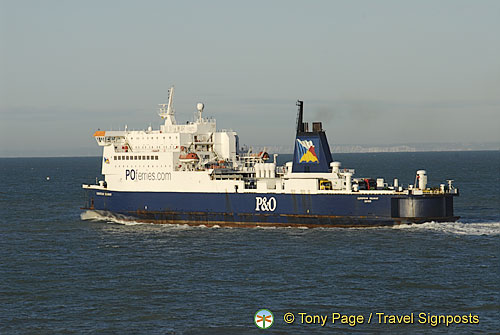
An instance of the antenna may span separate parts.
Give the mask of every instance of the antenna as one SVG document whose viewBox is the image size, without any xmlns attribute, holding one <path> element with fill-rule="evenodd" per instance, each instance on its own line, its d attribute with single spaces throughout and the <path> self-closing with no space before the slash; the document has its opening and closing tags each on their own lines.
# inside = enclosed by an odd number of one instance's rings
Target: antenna
<svg viewBox="0 0 500 335">
<path fill-rule="evenodd" d="M 175 125 L 176 123 L 174 115 L 175 115 L 175 112 L 173 108 L 173 102 L 174 86 L 171 86 L 171 87 L 168 92 L 169 94 L 168 103 L 166 104 L 159 104 L 159 116 L 163 119 L 165 119 L 165 125 Z"/>
<path fill-rule="evenodd" d="M 174 86 L 170 86 L 172 87 L 169 90 L 169 97 L 167 110 L 167 114 L 170 115 L 174 115 L 175 113 L 175 111 L 173 109 L 173 100 L 174 90 Z"/>
<path fill-rule="evenodd" d="M 201 122 L 202 120 L 202 113 L 204 108 L 204 104 L 200 102 L 200 103 L 197 104 L 197 109 L 199 114 L 198 115 L 198 121 Z"/>
<path fill-rule="evenodd" d="M 300 133 L 304 132 L 303 115 L 303 101 L 297 100 L 297 101 L 296 105 L 298 106 L 297 125 L 297 134 Z"/>
</svg>

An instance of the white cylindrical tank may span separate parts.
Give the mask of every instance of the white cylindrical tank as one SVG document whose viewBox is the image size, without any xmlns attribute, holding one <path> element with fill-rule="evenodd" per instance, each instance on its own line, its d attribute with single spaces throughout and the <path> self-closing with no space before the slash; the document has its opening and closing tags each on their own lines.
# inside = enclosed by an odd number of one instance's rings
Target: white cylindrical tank
<svg viewBox="0 0 500 335">
<path fill-rule="evenodd" d="M 377 186 L 377 189 L 384 189 L 384 178 L 377 178 L 376 182 Z"/>
<path fill-rule="evenodd" d="M 345 173 L 344 176 L 345 174 L 346 191 L 351 192 L 352 188 L 352 173 Z"/>
<path fill-rule="evenodd" d="M 275 178 L 276 174 L 276 164 L 274 163 L 270 163 L 270 178 Z"/>
<path fill-rule="evenodd" d="M 424 170 L 419 170 L 417 171 L 418 185 L 418 189 L 422 190 L 426 189 L 427 181 L 426 171 Z"/>
<path fill-rule="evenodd" d="M 340 169 L 341 163 L 337 161 L 333 161 L 335 162 L 331 162 L 330 165 L 332 169 L 332 173 L 338 173 Z"/>
<path fill-rule="evenodd" d="M 399 180 L 396 178 L 395 177 L 393 184 L 394 188 L 397 189 L 399 185 Z"/>
<path fill-rule="evenodd" d="M 423 182 L 422 180 L 422 190 L 426 189 L 427 187 L 427 175 L 424 175 L 422 178 Z"/>
<path fill-rule="evenodd" d="M 256 175 L 256 178 L 261 178 L 261 165 L 260 163 L 256 163 L 254 166 Z"/>
</svg>

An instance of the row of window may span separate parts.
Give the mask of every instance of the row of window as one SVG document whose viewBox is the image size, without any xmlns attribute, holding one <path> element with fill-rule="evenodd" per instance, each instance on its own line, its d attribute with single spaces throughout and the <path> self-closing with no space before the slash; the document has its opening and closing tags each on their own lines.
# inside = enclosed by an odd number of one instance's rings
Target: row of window
<svg viewBox="0 0 500 335">
<path fill-rule="evenodd" d="M 151 140 L 155 139 L 153 136 L 152 137 L 148 137 L 144 138 L 145 137 L 139 138 L 141 137 L 136 137 L 137 140 L 146 140 L 144 139 L 148 140 L 151 139 Z M 156 138 L 156 139 L 160 139 L 159 138 L 157 135 Z M 163 135 L 163 139 L 166 139 L 165 135 L 164 137 Z M 169 136 L 168 139 L 171 139 L 171 136 Z M 130 138 L 131 140 L 135 138 L 133 137 Z M 177 139 L 177 136 L 175 136 L 175 139 Z"/>
<path fill-rule="evenodd" d="M 114 160 L 158 160 L 158 156 L 114 156 Z"/>
</svg>

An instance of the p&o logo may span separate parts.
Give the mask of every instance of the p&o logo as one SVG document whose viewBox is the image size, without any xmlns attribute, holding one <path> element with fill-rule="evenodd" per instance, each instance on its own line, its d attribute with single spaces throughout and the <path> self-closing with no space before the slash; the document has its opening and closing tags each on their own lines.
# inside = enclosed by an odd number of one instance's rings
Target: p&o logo
<svg viewBox="0 0 500 335">
<path fill-rule="evenodd" d="M 266 329 L 271 327 L 274 321 L 274 317 L 271 311 L 266 309 L 262 309 L 258 311 L 257 311 L 254 316 L 254 322 L 257 327 L 261 329 Z"/>
<path fill-rule="evenodd" d="M 256 197 L 256 206 L 255 211 L 274 211 L 276 208 L 277 203 L 275 198 L 271 196 L 268 200 L 267 197 Z"/>
</svg>

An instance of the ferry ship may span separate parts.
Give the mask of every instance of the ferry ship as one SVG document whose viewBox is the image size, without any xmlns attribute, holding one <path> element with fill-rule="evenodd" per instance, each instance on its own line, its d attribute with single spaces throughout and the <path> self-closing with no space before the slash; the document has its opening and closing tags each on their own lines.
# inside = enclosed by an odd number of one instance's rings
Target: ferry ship
<svg viewBox="0 0 500 335">
<path fill-rule="evenodd" d="M 173 224 L 250 227 L 262 226 L 305 227 L 368 227 L 412 223 L 456 221 L 459 217 L 454 215 L 453 200 L 459 193 L 450 180 L 435 187 L 428 187 L 426 170 L 416 170 L 415 183 L 403 187 L 397 178 L 389 183 L 381 178 L 356 177 L 353 169 L 342 168 L 341 163 L 333 160 L 322 122 L 313 122 L 310 130 L 308 122 L 303 121 L 303 101 L 298 101 L 297 124 L 293 160 L 279 167 L 276 162 L 277 153 L 272 156 L 264 152 L 241 151 L 237 132 L 217 129 L 215 119 L 203 117 L 204 103 L 197 103 L 196 120 L 181 125 L 176 122 L 173 106 L 174 86 L 169 89 L 168 103 L 159 105 L 159 116 L 165 121 L 156 129 L 149 128 L 144 130 L 96 131 L 93 137 L 103 149 L 102 172 L 104 179 L 93 185 L 84 184 L 83 188 L 87 193 L 87 202 L 84 209 L 142 222 Z"/>
</svg>

